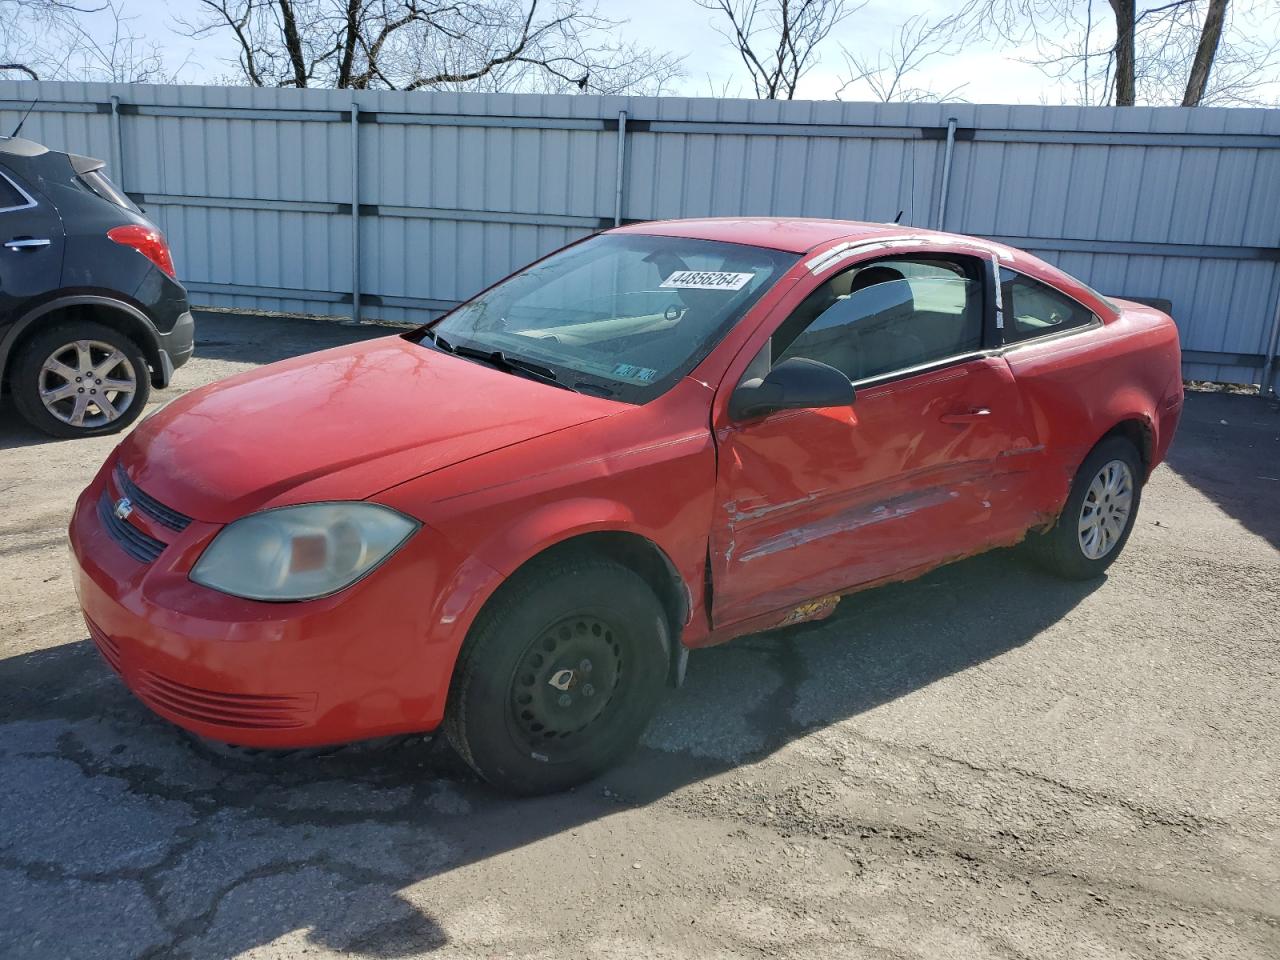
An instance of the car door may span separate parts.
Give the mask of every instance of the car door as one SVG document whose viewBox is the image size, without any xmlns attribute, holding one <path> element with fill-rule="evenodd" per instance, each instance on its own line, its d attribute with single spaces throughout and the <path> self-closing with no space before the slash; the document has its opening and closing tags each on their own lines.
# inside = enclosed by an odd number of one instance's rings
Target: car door
<svg viewBox="0 0 1280 960">
<path fill-rule="evenodd" d="M 852 407 L 783 411 L 748 422 L 717 423 L 718 465 L 716 513 L 712 530 L 713 618 L 717 627 L 779 611 L 862 584 L 907 574 L 1018 536 L 1027 526 L 1019 489 L 1026 476 L 1016 454 L 1031 447 L 1020 396 L 1007 363 L 994 348 L 994 290 L 990 262 L 977 256 L 927 254 L 886 257 L 835 270 L 797 291 L 765 324 L 772 329 L 745 374 L 727 388 L 787 357 L 804 356 L 838 368 L 853 380 L 856 393 Z"/>
<path fill-rule="evenodd" d="M 64 240 L 64 233 L 60 217 L 47 200 L 0 165 L 0 323 L 13 319 L 18 306 L 33 296 L 55 290 L 60 286 Z"/>
</svg>

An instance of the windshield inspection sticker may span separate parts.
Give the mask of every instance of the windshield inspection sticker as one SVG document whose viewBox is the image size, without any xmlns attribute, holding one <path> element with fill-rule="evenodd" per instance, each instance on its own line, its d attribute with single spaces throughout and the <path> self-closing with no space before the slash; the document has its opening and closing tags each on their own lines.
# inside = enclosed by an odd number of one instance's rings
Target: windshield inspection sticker
<svg viewBox="0 0 1280 960">
<path fill-rule="evenodd" d="M 613 375 L 643 382 L 652 382 L 656 377 L 657 371 L 653 369 L 641 367 L 623 363 L 618 363 L 612 371 Z"/>
<path fill-rule="evenodd" d="M 717 272 L 702 271 L 677 271 L 663 281 L 659 287 L 671 289 L 697 289 L 737 291 L 754 278 L 754 273 Z"/>
</svg>

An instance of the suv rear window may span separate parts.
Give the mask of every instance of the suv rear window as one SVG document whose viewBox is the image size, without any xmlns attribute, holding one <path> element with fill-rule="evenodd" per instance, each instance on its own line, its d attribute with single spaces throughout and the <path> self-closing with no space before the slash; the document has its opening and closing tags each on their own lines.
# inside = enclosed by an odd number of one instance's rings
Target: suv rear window
<svg viewBox="0 0 1280 960">
<path fill-rule="evenodd" d="M 0 211 L 25 207 L 28 202 L 26 198 L 10 180 L 4 174 L 0 172 Z"/>
<path fill-rule="evenodd" d="M 96 194 L 105 200 L 125 209 L 136 213 L 140 212 L 134 203 L 110 181 L 108 177 L 99 170 L 78 175 L 80 180 Z"/>
</svg>

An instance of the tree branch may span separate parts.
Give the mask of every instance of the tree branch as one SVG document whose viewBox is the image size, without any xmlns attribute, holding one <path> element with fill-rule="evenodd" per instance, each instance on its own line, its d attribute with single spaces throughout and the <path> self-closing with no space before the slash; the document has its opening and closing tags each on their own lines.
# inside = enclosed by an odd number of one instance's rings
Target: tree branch
<svg viewBox="0 0 1280 960">
<path fill-rule="evenodd" d="M 32 80 L 39 80 L 40 78 L 36 72 L 28 66 L 18 63 L 0 63 L 0 71 L 18 71 L 26 73 Z"/>
</svg>

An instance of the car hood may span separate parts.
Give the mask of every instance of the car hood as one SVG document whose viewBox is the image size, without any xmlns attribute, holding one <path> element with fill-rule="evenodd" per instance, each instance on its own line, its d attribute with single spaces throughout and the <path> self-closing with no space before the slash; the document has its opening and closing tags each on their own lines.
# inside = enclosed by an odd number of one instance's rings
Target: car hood
<svg viewBox="0 0 1280 960">
<path fill-rule="evenodd" d="M 571 392 L 446 354 L 395 336 L 332 349 L 283 361 L 189 392 L 147 419 L 120 445 L 120 463 L 141 491 L 170 507 L 201 521 L 226 522 L 267 507 L 327 500 L 364 499 L 389 487 L 476 456 L 624 410 L 625 404 Z"/>
</svg>

